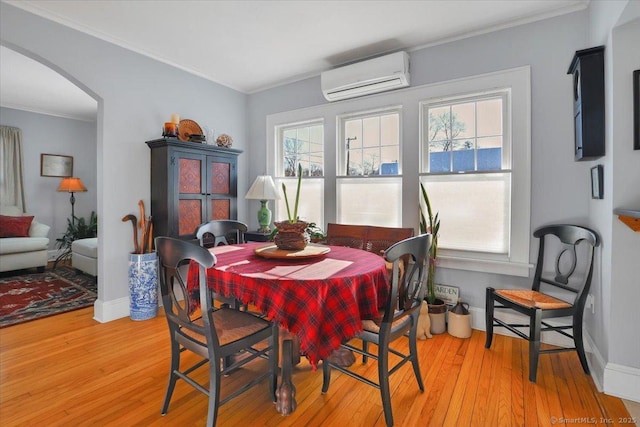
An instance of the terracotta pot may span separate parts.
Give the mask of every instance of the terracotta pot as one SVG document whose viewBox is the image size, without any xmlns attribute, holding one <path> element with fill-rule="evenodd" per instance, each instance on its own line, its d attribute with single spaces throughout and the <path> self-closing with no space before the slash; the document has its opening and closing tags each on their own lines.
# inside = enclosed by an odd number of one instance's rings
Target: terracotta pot
<svg viewBox="0 0 640 427">
<path fill-rule="evenodd" d="M 301 250 L 305 248 L 310 241 L 309 234 L 305 231 L 309 223 L 302 221 L 292 223 L 285 221 L 274 223 L 278 231 L 274 238 L 274 242 L 279 249 L 286 250 Z"/>
</svg>

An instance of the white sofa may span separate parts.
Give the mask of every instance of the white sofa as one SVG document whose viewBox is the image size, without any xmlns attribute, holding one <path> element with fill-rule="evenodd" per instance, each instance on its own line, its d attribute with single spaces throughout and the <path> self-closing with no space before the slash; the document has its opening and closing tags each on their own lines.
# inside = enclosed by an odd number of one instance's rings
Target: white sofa
<svg viewBox="0 0 640 427">
<path fill-rule="evenodd" d="M 72 266 L 77 269 L 92 276 L 97 276 L 98 241 L 97 238 L 88 238 L 76 240 L 72 242 Z"/>
<path fill-rule="evenodd" d="M 38 222 L 34 218 L 28 231 L 29 237 L 12 237 L 0 238 L 0 272 L 10 271 L 29 268 L 38 268 L 38 271 L 43 271 L 47 264 L 48 258 L 48 250 L 49 240 L 48 235 L 50 228 L 49 226 Z M 17 206 L 0 205 L 0 215 L 11 216 L 25 216 Z"/>
</svg>

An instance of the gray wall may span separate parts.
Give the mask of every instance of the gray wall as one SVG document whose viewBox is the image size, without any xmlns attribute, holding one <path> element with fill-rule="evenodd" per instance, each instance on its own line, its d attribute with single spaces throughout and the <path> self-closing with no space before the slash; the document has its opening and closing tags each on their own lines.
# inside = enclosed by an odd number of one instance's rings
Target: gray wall
<svg viewBox="0 0 640 427">
<path fill-rule="evenodd" d="M 0 124 L 21 128 L 23 138 L 24 184 L 27 212 L 35 215 L 37 220 L 50 226 L 49 239 L 50 239 L 49 250 L 55 250 L 55 239 L 63 235 L 67 227 L 67 219 L 71 217 L 70 194 L 55 192 L 62 178 L 46 177 L 40 176 L 40 157 L 41 153 L 73 156 L 74 165 L 74 176 L 80 177 L 87 188 L 86 193 L 76 193 L 75 216 L 88 219 L 92 211 L 97 212 L 96 137 L 96 123 L 57 117 L 7 108 L 0 108 Z"/>
<path fill-rule="evenodd" d="M 150 153 L 145 141 L 160 137 L 162 125 L 174 112 L 217 130 L 223 130 L 234 137 L 234 148 L 246 149 L 246 95 L 179 70 L 156 61 L 39 17 L 4 3 L 0 3 L 0 39 L 4 45 L 37 60 L 54 69 L 83 89 L 98 101 L 96 182 L 99 221 L 99 296 L 96 305 L 96 318 L 103 321 L 128 315 L 128 254 L 132 251 L 131 228 L 120 219 L 129 212 L 138 215 L 138 200 L 143 200 L 149 207 L 150 181 L 149 165 Z M 239 157 L 239 170 L 246 171 L 245 155 Z M 246 174 L 239 177 L 240 188 L 247 189 Z M 239 207 L 239 217 L 243 218 L 245 206 L 242 202 Z"/>
<path fill-rule="evenodd" d="M 531 65 L 532 107 L 532 208 L 531 225 L 532 229 L 546 223 L 560 221 L 588 223 L 589 178 L 587 165 L 573 161 L 573 145 L 571 76 L 565 74 L 575 50 L 586 47 L 585 32 L 588 14 L 584 11 L 467 39 L 410 52 L 412 87 L 528 65 Z M 327 103 L 320 91 L 320 78 L 316 77 L 292 84 L 251 95 L 249 99 L 249 134 L 252 141 L 259 141 L 247 155 L 253 171 L 263 170 L 266 156 L 266 116 L 273 113 Z M 530 286 L 530 280 L 505 276 L 439 268 L 437 272 L 437 282 L 460 287 L 462 297 L 474 307 L 484 307 L 485 286 Z M 417 193 L 414 206 L 405 201 L 403 212 L 404 226 L 418 227 Z M 416 158 L 419 151 L 416 131 L 413 138 L 404 138 L 403 156 Z M 414 111 L 405 110 L 403 116 L 404 127 L 418 129 L 417 104 Z M 418 163 L 403 163 L 403 171 L 410 176 L 418 173 Z M 532 242 L 531 258 L 533 262 L 536 252 Z"/>
<path fill-rule="evenodd" d="M 637 400 L 640 362 L 640 319 L 635 303 L 640 300 L 640 254 L 638 233 L 633 233 L 612 214 L 613 207 L 640 207 L 640 191 L 635 183 L 640 182 L 640 152 L 631 150 L 631 70 L 640 68 L 638 19 L 612 32 L 619 19 L 628 20 L 638 16 L 639 2 L 592 2 L 592 9 L 411 52 L 412 87 L 526 65 L 531 65 L 532 118 L 531 143 L 532 180 L 531 199 L 531 229 L 550 222 L 573 222 L 593 227 L 602 235 L 603 243 L 597 254 L 596 269 L 591 292 L 595 297 L 595 314 L 589 308 L 585 312 L 588 340 L 594 349 L 590 359 L 598 386 L 612 394 Z M 566 71 L 575 51 L 606 43 L 607 139 L 607 156 L 594 162 L 577 162 L 573 161 L 572 81 Z M 317 77 L 250 95 L 248 130 L 251 141 L 261 141 L 253 146 L 247 158 L 252 170 L 263 171 L 266 157 L 266 116 L 274 113 L 325 104 Z M 464 299 L 481 312 L 484 307 L 484 290 L 486 286 L 528 287 L 530 281 L 504 276 L 438 268 L 437 282 L 459 286 Z M 605 200 L 591 200 L 589 168 L 597 164 L 605 164 Z M 405 149 L 417 149 L 417 141 L 404 141 Z M 531 263 L 538 252 L 532 240 Z M 599 31 L 605 34 L 601 39 L 592 35 Z M 417 227 L 416 222 L 403 225 Z"/>
<path fill-rule="evenodd" d="M 596 288 L 596 315 L 587 317 L 587 329 L 596 342 L 598 352 L 589 359 L 593 364 L 603 366 L 605 371 L 595 370 L 597 383 L 602 384 L 605 392 L 640 401 L 640 331 L 637 326 L 640 322 L 640 317 L 636 302 L 640 300 L 640 235 L 634 232 L 620 221 L 613 213 L 614 208 L 627 208 L 640 209 L 640 151 L 632 148 L 633 137 L 632 72 L 640 68 L 640 1 L 611 3 L 595 1 L 590 9 L 589 38 L 591 45 L 606 44 L 605 56 L 606 134 L 606 157 L 589 163 L 589 168 L 601 163 L 604 167 L 604 200 L 590 200 L 590 219 L 592 227 L 599 231 L 602 237 L 602 258 L 597 273 L 601 280 L 600 286 Z M 636 377 L 629 380 L 631 371 Z"/>
<path fill-rule="evenodd" d="M 612 79 L 612 88 L 614 92 L 612 156 L 614 160 L 614 166 L 611 172 L 612 190 L 610 201 L 612 210 L 616 208 L 634 208 L 640 210 L 640 151 L 632 151 L 631 136 L 633 127 L 631 90 L 632 91 L 632 71 L 640 69 L 640 18 L 632 22 L 616 29 L 613 35 L 614 47 L 614 75 Z M 640 237 L 614 216 L 606 221 L 612 221 L 611 298 L 612 315 L 611 320 L 611 343 L 609 360 L 620 365 L 640 367 L 640 333 L 636 328 L 635 339 L 630 340 L 626 330 L 631 326 L 640 324 L 640 316 L 636 302 L 640 300 Z M 628 55 L 633 51 L 636 55 Z"/>
</svg>

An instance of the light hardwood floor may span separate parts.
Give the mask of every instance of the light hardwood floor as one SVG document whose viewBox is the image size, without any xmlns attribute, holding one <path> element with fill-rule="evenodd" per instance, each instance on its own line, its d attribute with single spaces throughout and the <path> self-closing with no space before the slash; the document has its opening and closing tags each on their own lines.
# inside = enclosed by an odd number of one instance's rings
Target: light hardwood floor
<svg viewBox="0 0 640 427">
<path fill-rule="evenodd" d="M 183 382 L 178 382 L 167 416 L 159 415 L 169 370 L 169 345 L 166 321 L 162 314 L 151 320 L 139 322 L 123 319 L 103 324 L 92 321 L 92 309 L 84 309 L 57 316 L 0 329 L 0 426 L 203 426 L 206 419 L 207 398 Z M 611 420 L 610 425 L 622 424 L 629 415 L 621 400 L 597 392 L 591 378 L 583 373 L 576 353 L 560 353 L 541 357 L 537 384 L 528 382 L 527 344 L 522 340 L 496 335 L 491 350 L 484 350 L 484 331 L 474 331 L 470 339 L 460 339 L 444 334 L 419 343 L 422 375 L 425 383 L 425 393 L 420 393 L 410 366 L 405 366 L 391 377 L 392 401 L 396 426 L 523 426 L 570 425 L 603 425 L 605 420 Z M 218 426 L 385 426 L 379 391 L 334 371 L 331 386 L 326 396 L 321 394 L 322 370 L 312 371 L 304 360 L 294 371 L 293 381 L 297 389 L 298 411 L 287 417 L 280 416 L 268 396 L 266 381 L 220 408 Z M 223 392 L 246 373 L 246 369 L 223 379 Z M 362 371 L 375 375 L 376 370 L 371 360 L 368 365 L 359 365 Z M 202 378 L 206 378 L 206 370 L 202 368 Z"/>
</svg>

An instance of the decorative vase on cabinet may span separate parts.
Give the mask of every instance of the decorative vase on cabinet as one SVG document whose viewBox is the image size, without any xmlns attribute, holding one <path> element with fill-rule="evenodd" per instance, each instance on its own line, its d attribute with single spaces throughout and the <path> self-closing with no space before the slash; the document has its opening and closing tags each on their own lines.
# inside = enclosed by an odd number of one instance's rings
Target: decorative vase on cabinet
<svg viewBox="0 0 640 427">
<path fill-rule="evenodd" d="M 151 150 L 151 212 L 154 223 L 154 236 L 167 236 L 185 239 L 193 239 L 196 227 L 206 221 L 221 219 L 237 219 L 237 160 L 241 150 L 220 147 L 168 138 L 164 138 L 146 142 Z"/>
</svg>

